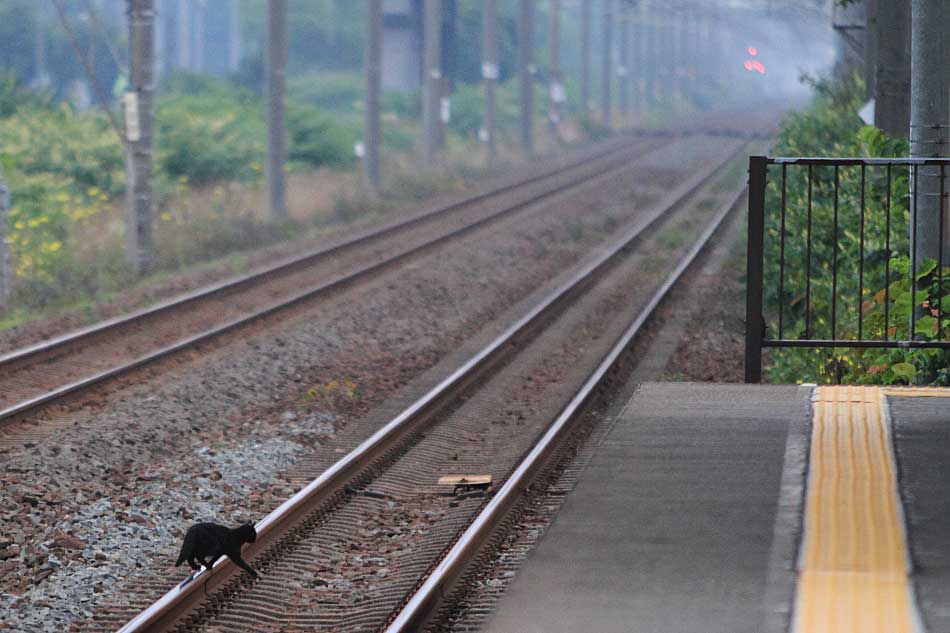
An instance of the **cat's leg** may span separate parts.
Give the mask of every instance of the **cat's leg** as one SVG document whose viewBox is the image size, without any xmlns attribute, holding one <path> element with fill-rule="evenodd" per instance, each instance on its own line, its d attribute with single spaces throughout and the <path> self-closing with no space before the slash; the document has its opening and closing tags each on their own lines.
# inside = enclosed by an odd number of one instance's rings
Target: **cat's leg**
<svg viewBox="0 0 950 633">
<path fill-rule="evenodd" d="M 239 553 L 228 554 L 228 556 L 233 562 L 253 576 L 254 578 L 258 578 L 258 574 L 247 562 L 243 560 Z"/>
<path fill-rule="evenodd" d="M 193 554 L 191 557 L 186 560 L 193 571 L 197 571 L 201 568 L 197 561 L 196 563 L 195 557 Z"/>
</svg>

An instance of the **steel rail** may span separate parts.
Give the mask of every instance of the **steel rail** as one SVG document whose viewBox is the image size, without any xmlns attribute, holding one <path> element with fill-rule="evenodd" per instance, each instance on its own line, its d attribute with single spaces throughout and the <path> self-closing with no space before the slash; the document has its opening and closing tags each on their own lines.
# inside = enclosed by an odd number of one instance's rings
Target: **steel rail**
<svg viewBox="0 0 950 633">
<path fill-rule="evenodd" d="M 280 531 L 288 529 L 342 489 L 350 481 L 382 457 L 403 439 L 429 422 L 441 407 L 482 376 L 515 345 L 518 339 L 564 303 L 602 271 L 630 245 L 674 208 L 705 184 L 742 151 L 740 147 L 667 194 L 651 214 L 645 217 L 592 261 L 583 266 L 486 346 L 398 415 L 256 524 L 258 540 L 246 547 L 245 558 L 251 558 L 277 543 Z M 223 585 L 235 571 L 235 566 L 223 557 L 210 570 L 204 569 L 175 587 L 120 629 L 120 633 L 139 633 L 162 630 L 169 627 L 192 608 L 193 601 Z"/>
<path fill-rule="evenodd" d="M 210 297 L 241 289 L 259 282 L 264 279 L 302 267 L 336 254 L 343 250 L 364 244 L 410 228 L 462 208 L 565 173 L 595 160 L 605 159 L 612 155 L 631 149 L 633 137 L 627 137 L 621 141 L 611 144 L 602 152 L 586 153 L 580 158 L 528 178 L 505 184 L 423 212 L 410 217 L 366 230 L 358 234 L 304 254 L 288 257 L 277 262 L 196 290 L 156 303 L 143 309 L 102 321 L 29 346 L 0 355 L 0 369 L 43 355 L 49 354 L 69 345 L 73 345 L 121 326 L 125 326 Z"/>
<path fill-rule="evenodd" d="M 18 402 L 0 410 L 0 425 L 74 394 L 191 348 L 275 313 L 341 288 L 444 242 L 461 236 L 502 217 L 583 184 L 612 176 L 630 166 L 629 161 L 610 166 L 607 170 L 590 175 L 584 174 L 558 186 L 516 203 L 434 239 L 335 279 L 313 286 L 291 296 L 269 304 L 264 307 L 175 342 L 132 360 L 60 386 L 38 396 Z M 218 293 L 234 290 L 236 286 L 254 283 L 260 279 L 248 275 L 240 278 L 228 286 L 227 282 L 211 288 L 208 292 L 191 294 L 180 303 L 168 302 L 137 314 L 134 319 L 145 318 Z M 27 353 L 41 354 L 50 350 L 36 349 L 34 353 L 27 349 L 16 358 L 0 356 L 0 367 L 22 361 Z M 125 325 L 129 322 L 119 319 L 104 323 L 102 327 L 91 329 L 85 336 L 100 334 L 111 327 Z M 630 148 L 629 144 L 595 157 L 600 160 Z M 334 252 L 370 237 L 363 237 L 329 248 Z M 635 160 L 639 160 L 666 146 L 662 145 L 649 149 Z M 313 259 L 327 256 L 330 251 L 321 251 L 318 255 L 305 256 Z M 265 270 L 261 275 L 275 274 L 279 272 L 276 268 Z M 62 341 L 63 346 L 73 344 L 76 340 Z M 388 231 L 407 227 L 403 223 Z"/>
<path fill-rule="evenodd" d="M 624 332 L 571 400 L 549 426 L 542 436 L 442 559 L 385 629 L 385 633 L 406 633 L 420 631 L 435 612 L 439 605 L 491 537 L 494 532 L 529 487 L 531 482 L 555 453 L 561 441 L 622 356 L 664 299 L 688 270 L 730 213 L 738 207 L 747 190 L 743 188 L 720 211 L 700 236 L 694 246 L 680 261 L 646 306 Z"/>
</svg>

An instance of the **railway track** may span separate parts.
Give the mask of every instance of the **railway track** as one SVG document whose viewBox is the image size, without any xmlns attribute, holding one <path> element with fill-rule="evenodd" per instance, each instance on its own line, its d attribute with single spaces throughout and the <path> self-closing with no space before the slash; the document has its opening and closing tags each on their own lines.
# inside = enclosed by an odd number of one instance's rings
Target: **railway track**
<svg viewBox="0 0 950 633">
<path fill-rule="evenodd" d="M 171 591 L 124 626 L 122 632 L 169 630 L 263 630 L 290 629 L 375 630 L 388 625 L 391 631 L 419 630 L 517 499 L 521 490 L 546 462 L 566 430 L 620 358 L 655 308 L 695 259 L 738 197 L 734 193 L 721 195 L 708 225 L 691 248 L 681 247 L 662 271 L 651 264 L 656 252 L 634 247 L 655 238 L 659 228 L 723 167 L 742 145 L 726 140 L 731 151 L 666 194 L 661 202 L 626 226 L 620 238 L 569 276 L 480 351 L 258 524 L 259 539 L 246 553 L 264 573 L 259 581 L 249 582 L 224 561 Z M 494 492 L 462 492 L 439 482 L 438 474 L 490 476 Z M 350 586 L 330 586 L 321 577 L 339 572 Z M 106 616 L 91 631 L 121 624 L 118 616 Z M 630 292 L 641 284 L 655 292 Z M 562 385 L 581 387 L 566 395 Z M 630 303 L 637 311 L 631 324 Z M 376 549 L 365 555 L 368 542 Z"/>
<path fill-rule="evenodd" d="M 391 266 L 566 191 L 618 171 L 666 144 L 662 139 L 628 139 L 607 144 L 594 153 L 587 152 L 555 168 L 434 209 L 428 209 L 408 219 L 373 229 L 320 249 L 129 314 L 0 356 L 0 425 L 20 419 L 40 409 L 155 362 L 183 352 L 252 323 L 369 278 Z"/>
</svg>

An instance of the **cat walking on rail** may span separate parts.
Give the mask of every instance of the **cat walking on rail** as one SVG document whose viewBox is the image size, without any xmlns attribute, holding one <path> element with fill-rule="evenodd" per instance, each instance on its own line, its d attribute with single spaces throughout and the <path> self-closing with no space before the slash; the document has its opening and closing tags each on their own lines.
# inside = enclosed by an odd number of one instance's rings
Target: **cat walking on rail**
<svg viewBox="0 0 950 633">
<path fill-rule="evenodd" d="M 226 556 L 240 567 L 257 579 L 258 574 L 241 556 L 242 544 L 255 542 L 257 534 L 253 524 L 246 523 L 234 529 L 213 523 L 207 522 L 192 525 L 187 532 L 175 567 L 186 561 L 196 573 L 202 565 L 210 570 L 215 561 L 222 556 Z"/>
</svg>

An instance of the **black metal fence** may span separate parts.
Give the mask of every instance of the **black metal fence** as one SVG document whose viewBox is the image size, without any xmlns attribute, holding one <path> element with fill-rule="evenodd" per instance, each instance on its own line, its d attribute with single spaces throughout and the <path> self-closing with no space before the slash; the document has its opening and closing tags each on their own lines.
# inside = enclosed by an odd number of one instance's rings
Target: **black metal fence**
<svg viewBox="0 0 950 633">
<path fill-rule="evenodd" d="M 852 348 L 950 348 L 950 330 L 944 328 L 945 315 L 942 306 L 945 270 L 946 212 L 945 180 L 950 159 L 870 159 L 776 158 L 750 156 L 749 183 L 745 381 L 761 381 L 763 347 Z M 939 213 L 939 224 L 931 222 Z"/>
</svg>

